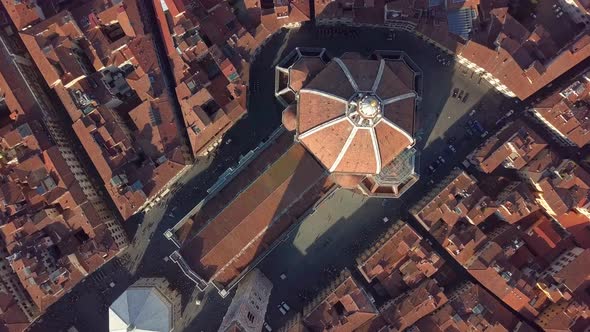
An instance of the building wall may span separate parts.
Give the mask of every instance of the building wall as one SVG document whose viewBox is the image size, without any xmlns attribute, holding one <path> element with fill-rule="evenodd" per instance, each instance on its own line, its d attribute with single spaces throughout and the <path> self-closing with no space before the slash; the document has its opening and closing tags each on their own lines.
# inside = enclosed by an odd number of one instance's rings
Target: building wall
<svg viewBox="0 0 590 332">
<path fill-rule="evenodd" d="M 558 3 L 564 12 L 576 23 L 581 23 L 586 25 L 590 25 L 590 17 L 587 12 L 586 9 L 578 7 L 576 1 L 572 0 L 559 0 Z"/>
<path fill-rule="evenodd" d="M 272 283 L 264 275 L 260 270 L 254 269 L 245 277 L 239 285 L 235 295 L 231 303 L 220 327 L 218 332 L 222 332 L 233 326 L 239 326 L 243 332 L 257 332 L 262 331 L 268 303 L 272 287 Z"/>
<path fill-rule="evenodd" d="M 541 275 L 543 278 L 549 276 L 553 276 L 559 272 L 565 267 L 573 261 L 581 254 L 584 252 L 584 249 L 577 247 L 575 247 L 570 250 L 562 254 L 554 260 L 551 264 Z"/>
<path fill-rule="evenodd" d="M 9 263 L 6 258 L 8 254 L 5 247 L 3 242 L 0 251 L 0 290 L 12 295 L 19 307 L 27 317 L 31 321 L 39 315 L 39 310 L 35 304 L 33 303 L 31 298 L 20 282 L 19 278 L 13 271 Z"/>
<path fill-rule="evenodd" d="M 569 139 L 568 138 L 565 134 L 561 132 L 548 121 L 535 109 L 533 109 L 532 112 L 536 119 L 549 129 L 549 130 L 553 137 L 557 139 L 563 146 L 571 146 L 575 147 L 577 145 Z"/>
<path fill-rule="evenodd" d="M 552 217 L 557 217 L 557 213 L 553 210 L 545 198 L 543 194 L 544 193 L 536 193 L 537 198 L 536 196 L 535 202 L 540 206 L 541 206 L 544 211 Z"/>
<path fill-rule="evenodd" d="M 489 83 L 498 91 L 509 97 L 516 97 L 516 95 L 506 86 L 502 84 L 500 80 L 496 78 L 490 73 L 486 71 L 481 67 L 467 59 L 457 54 L 457 59 L 460 64 L 464 65 L 471 70 L 478 74 Z"/>
</svg>

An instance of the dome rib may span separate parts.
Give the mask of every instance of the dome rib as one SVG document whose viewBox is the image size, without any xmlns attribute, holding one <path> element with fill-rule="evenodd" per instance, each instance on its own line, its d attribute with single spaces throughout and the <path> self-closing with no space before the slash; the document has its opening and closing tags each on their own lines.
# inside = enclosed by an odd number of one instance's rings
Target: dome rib
<svg viewBox="0 0 590 332">
<path fill-rule="evenodd" d="M 374 150 L 374 154 L 376 159 L 376 174 L 380 173 L 382 166 L 381 159 L 381 155 L 379 147 L 379 145 L 374 127 L 370 128 L 370 132 Z"/>
<path fill-rule="evenodd" d="M 372 90 L 375 94 L 380 83 L 381 79 L 383 75 L 385 65 L 385 61 L 382 59 L 381 58 L 380 62 L 377 75 L 373 84 L 372 87 L 371 92 Z"/>
<path fill-rule="evenodd" d="M 345 115 L 347 102 L 343 98 L 336 96 L 317 90 L 312 90 L 308 91 L 303 88 L 299 95 L 297 117 L 297 129 L 298 133 L 303 133 L 319 125 Z M 306 110 L 311 109 L 315 112 L 300 112 L 301 109 Z"/>
<path fill-rule="evenodd" d="M 358 128 L 349 146 L 344 150 L 343 148 L 343 156 L 338 164 L 334 169 L 335 172 L 358 174 L 374 174 L 377 164 L 374 152 L 374 145 L 371 136 L 371 129 L 366 127 L 355 127 Z"/>
<path fill-rule="evenodd" d="M 381 121 L 384 123 L 388 125 L 402 134 L 412 143 L 414 142 L 414 140 L 411 135 L 391 121 L 389 119 L 383 118 Z"/>
<path fill-rule="evenodd" d="M 323 69 L 326 65 L 322 59 L 318 57 L 309 57 L 303 56 L 292 65 L 288 69 L 288 86 L 296 93 L 308 82 L 318 73 Z"/>
<path fill-rule="evenodd" d="M 315 157 L 328 169 L 333 165 L 351 133 L 354 126 L 348 121 L 341 121 L 341 122 L 327 126 L 312 135 L 309 135 L 303 138 L 299 138 L 299 141 L 308 149 L 314 152 Z"/>
<path fill-rule="evenodd" d="M 344 146 L 338 155 L 332 166 L 331 168 L 330 166 L 330 172 L 333 172 L 338 166 L 344 157 L 354 138 L 359 129 L 359 128 L 355 126 L 352 130 Z"/>
<path fill-rule="evenodd" d="M 337 58 L 334 58 L 333 61 L 334 61 L 338 64 L 345 75 L 348 79 L 351 85 L 355 91 L 359 91 L 359 88 L 357 84 L 349 70 L 347 66 L 343 63 L 341 59 Z"/>
<path fill-rule="evenodd" d="M 416 92 L 408 87 L 413 84 L 400 79 L 389 67 L 387 59 L 376 60 L 360 58 L 356 60 L 351 58 L 333 58 L 321 72 L 299 91 L 297 107 L 297 138 L 330 172 L 353 174 L 378 174 L 397 156 L 405 149 L 416 143 L 412 136 L 415 111 Z"/>
<path fill-rule="evenodd" d="M 386 61 L 383 76 L 375 93 L 380 96 L 381 100 L 386 100 L 395 96 L 413 91 L 414 89 L 410 88 L 413 86 L 413 82 L 408 82 L 400 80 L 391 69 L 389 65 L 388 66 L 389 61 Z"/>
<path fill-rule="evenodd" d="M 387 99 L 383 101 L 383 105 L 386 105 L 399 101 L 409 98 L 416 97 L 416 93 L 413 91 L 411 92 L 410 92 L 403 94 Z"/>
<path fill-rule="evenodd" d="M 299 139 L 303 139 L 326 128 L 327 128 L 343 121 L 347 121 L 348 120 L 346 116 L 342 114 L 342 116 L 336 118 L 320 124 L 304 132 L 299 134 Z"/>
</svg>

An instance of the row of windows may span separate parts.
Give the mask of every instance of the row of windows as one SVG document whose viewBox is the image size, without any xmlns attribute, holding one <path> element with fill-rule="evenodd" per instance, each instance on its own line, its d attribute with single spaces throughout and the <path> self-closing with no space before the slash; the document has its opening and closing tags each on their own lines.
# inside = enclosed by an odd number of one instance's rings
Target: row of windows
<svg viewBox="0 0 590 332">
<path fill-rule="evenodd" d="M 248 312 L 247 315 L 248 320 L 252 323 L 254 322 L 254 318 L 255 318 L 254 314 L 253 314 L 250 312 Z"/>
</svg>

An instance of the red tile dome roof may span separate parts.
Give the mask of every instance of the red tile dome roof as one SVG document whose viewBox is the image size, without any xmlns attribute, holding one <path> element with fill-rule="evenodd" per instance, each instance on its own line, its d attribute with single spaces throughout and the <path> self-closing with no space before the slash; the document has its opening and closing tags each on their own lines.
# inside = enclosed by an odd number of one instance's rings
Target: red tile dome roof
<svg viewBox="0 0 590 332">
<path fill-rule="evenodd" d="M 359 174 L 377 174 L 405 149 L 413 144 L 415 105 L 416 94 L 413 90 L 413 76 L 399 74 L 411 71 L 404 62 L 398 61 L 359 59 L 349 57 L 345 59 L 335 58 L 307 84 L 299 92 L 297 119 L 297 132 L 299 141 L 328 169 L 332 172 Z"/>
</svg>

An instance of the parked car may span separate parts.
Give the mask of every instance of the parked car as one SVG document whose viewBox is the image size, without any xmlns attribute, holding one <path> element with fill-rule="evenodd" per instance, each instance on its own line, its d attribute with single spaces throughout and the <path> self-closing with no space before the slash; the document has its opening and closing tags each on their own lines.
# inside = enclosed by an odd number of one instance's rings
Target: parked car
<svg viewBox="0 0 590 332">
<path fill-rule="evenodd" d="M 280 305 L 278 305 L 278 308 L 282 315 L 286 315 L 287 311 Z"/>
<path fill-rule="evenodd" d="M 453 153 L 457 152 L 456 151 L 455 147 L 454 146 L 450 144 L 449 146 L 448 144 L 448 149 Z"/>
<path fill-rule="evenodd" d="M 267 322 L 265 322 L 263 323 L 263 327 L 264 327 L 266 331 L 271 332 L 272 330 L 272 329 Z"/>
<path fill-rule="evenodd" d="M 428 170 L 430 174 L 433 174 L 440 165 L 440 162 L 436 160 L 430 165 L 429 164 Z"/>
<path fill-rule="evenodd" d="M 286 303 L 285 301 L 282 301 L 280 305 L 281 306 L 287 311 L 291 310 L 290 309 L 290 308 Z"/>
<path fill-rule="evenodd" d="M 478 111 L 476 109 L 472 109 L 469 114 L 469 116 L 471 116 L 476 115 L 474 114 Z"/>
<path fill-rule="evenodd" d="M 468 99 L 469 95 L 469 93 L 465 93 L 465 94 L 462 99 L 461 101 L 465 103 Z"/>
<path fill-rule="evenodd" d="M 438 156 L 437 161 L 441 163 L 439 164 L 444 164 L 446 162 L 444 158 L 442 156 Z"/>
<path fill-rule="evenodd" d="M 482 126 L 481 125 L 477 120 L 469 120 L 467 123 L 467 124 L 472 131 L 480 133 L 484 131 Z"/>
<path fill-rule="evenodd" d="M 457 97 L 459 90 L 460 89 L 456 88 L 454 89 L 453 90 L 452 97 L 455 98 Z"/>
<path fill-rule="evenodd" d="M 480 133 L 486 132 L 485 131 L 485 130 L 481 124 L 476 120 L 472 120 L 471 126 L 477 131 Z"/>
<path fill-rule="evenodd" d="M 460 90 L 460 91 L 457 97 L 458 99 L 462 99 L 464 92 L 464 90 Z"/>
</svg>

